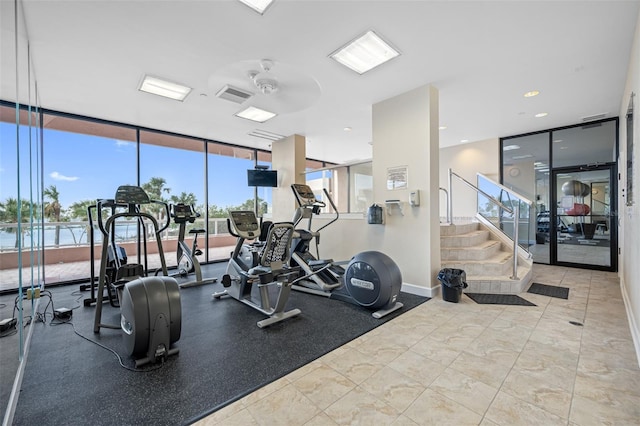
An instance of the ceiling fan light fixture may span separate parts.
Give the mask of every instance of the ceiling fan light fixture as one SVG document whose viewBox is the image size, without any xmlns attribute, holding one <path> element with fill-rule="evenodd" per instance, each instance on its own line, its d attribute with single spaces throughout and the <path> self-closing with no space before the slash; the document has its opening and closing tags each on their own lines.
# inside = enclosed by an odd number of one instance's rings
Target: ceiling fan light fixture
<svg viewBox="0 0 640 426">
<path fill-rule="evenodd" d="M 374 31 L 370 30 L 329 55 L 333 59 L 345 66 L 351 69 L 359 74 L 363 74 L 380 65 L 400 55 L 399 51 L 393 47 L 374 32 Z"/>
<path fill-rule="evenodd" d="M 184 101 L 192 89 L 186 86 L 180 84 L 167 81 L 153 76 L 145 75 L 138 88 L 138 90 L 149 93 L 180 101 Z"/>
<path fill-rule="evenodd" d="M 257 107 L 249 106 L 249 107 L 235 114 L 238 117 L 261 123 L 263 123 L 271 119 L 278 114 L 258 108 Z"/>
<path fill-rule="evenodd" d="M 263 15 L 269 7 L 272 4 L 273 0 L 240 0 L 240 2 L 241 2 L 260 14 Z"/>
</svg>

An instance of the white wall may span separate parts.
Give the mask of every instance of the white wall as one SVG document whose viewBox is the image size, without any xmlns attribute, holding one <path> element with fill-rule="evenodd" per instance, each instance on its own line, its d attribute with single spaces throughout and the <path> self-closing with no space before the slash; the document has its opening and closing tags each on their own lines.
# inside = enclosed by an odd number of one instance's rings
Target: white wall
<svg viewBox="0 0 640 426">
<path fill-rule="evenodd" d="M 619 267 L 622 291 L 627 311 L 637 353 L 640 361 L 640 261 L 640 244 L 638 240 L 640 233 L 640 77 L 640 13 L 637 22 L 623 99 L 620 108 L 620 171 L 624 177 L 620 182 L 619 195 L 619 211 L 621 228 L 619 231 L 621 252 Z M 634 106 L 634 153 L 626 153 L 627 130 L 626 125 L 626 116 L 631 92 L 635 93 Z M 626 160 L 628 155 L 632 155 L 634 162 L 634 170 L 633 183 L 635 204 L 630 207 L 626 207 L 626 199 L 622 196 L 626 191 Z"/>
<path fill-rule="evenodd" d="M 438 286 L 436 277 L 440 267 L 440 235 L 438 211 L 438 172 L 439 168 L 438 93 L 434 87 L 426 85 L 373 105 L 373 164 L 374 202 L 381 204 L 390 199 L 400 200 L 404 214 L 397 207 L 387 204 L 385 209 L 392 214 L 387 216 L 385 225 L 370 225 L 371 229 L 367 234 L 372 244 L 379 247 L 397 262 L 402 272 L 404 283 L 428 290 L 430 296 L 431 289 Z M 402 189 L 388 189 L 387 184 L 389 169 L 403 167 L 407 170 L 407 187 Z M 422 203 L 414 208 L 409 205 L 410 192 L 418 190 Z"/>
<path fill-rule="evenodd" d="M 476 184 L 476 173 L 480 172 L 495 181 L 499 183 L 499 139 L 496 138 L 440 149 L 439 185 L 448 190 L 448 168 L 471 183 Z M 477 206 L 477 197 L 475 192 L 454 176 L 452 183 L 453 216 L 455 221 L 470 220 L 475 217 Z M 441 193 L 439 214 L 442 219 L 446 217 L 446 200 L 444 194 Z"/>
<path fill-rule="evenodd" d="M 394 199 L 402 200 L 403 216 L 396 207 L 385 207 L 385 225 L 369 225 L 362 214 L 345 215 L 336 223 L 322 231 L 320 257 L 347 260 L 358 252 L 366 250 L 376 250 L 387 254 L 398 264 L 403 276 L 403 290 L 427 296 L 434 296 L 440 286 L 436 278 L 440 265 L 440 243 L 439 239 L 438 196 L 439 145 L 438 136 L 438 94 L 436 89 L 430 86 L 424 86 L 373 105 L 373 157 L 372 166 L 374 190 L 374 202 L 385 206 L 385 200 Z M 408 173 L 408 187 L 404 189 L 387 190 L 387 178 L 388 168 L 406 165 Z M 409 206 L 409 192 L 420 190 L 421 204 L 416 207 Z M 324 218 L 314 218 L 314 229 L 329 220 Z"/>
</svg>

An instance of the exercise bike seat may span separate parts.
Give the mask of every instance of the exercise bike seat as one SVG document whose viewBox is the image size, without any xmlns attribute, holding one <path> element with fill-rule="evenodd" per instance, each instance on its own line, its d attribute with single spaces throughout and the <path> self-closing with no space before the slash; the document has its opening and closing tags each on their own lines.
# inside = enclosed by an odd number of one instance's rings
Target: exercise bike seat
<svg viewBox="0 0 640 426">
<path fill-rule="evenodd" d="M 198 228 L 200 229 L 190 229 L 188 233 L 191 234 L 201 234 L 206 232 L 206 230 L 204 229 Z"/>
</svg>

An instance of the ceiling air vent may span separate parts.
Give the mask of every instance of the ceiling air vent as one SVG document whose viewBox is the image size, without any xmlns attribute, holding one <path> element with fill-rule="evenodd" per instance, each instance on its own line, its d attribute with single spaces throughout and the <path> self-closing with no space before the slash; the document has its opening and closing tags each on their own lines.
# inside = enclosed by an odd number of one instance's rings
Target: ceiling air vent
<svg viewBox="0 0 640 426">
<path fill-rule="evenodd" d="M 582 117 L 582 122 L 588 122 L 602 119 L 606 117 L 607 113 L 600 113 L 598 114 L 592 115 L 590 116 Z"/>
<path fill-rule="evenodd" d="M 216 97 L 224 99 L 240 104 L 253 96 L 253 93 L 234 87 L 229 85 L 225 85 L 221 90 L 216 93 Z"/>
<path fill-rule="evenodd" d="M 249 133 L 247 133 L 251 136 L 269 140 L 271 141 L 275 141 L 280 140 L 286 138 L 284 137 L 286 136 L 275 133 L 263 130 L 256 129 Z"/>
</svg>

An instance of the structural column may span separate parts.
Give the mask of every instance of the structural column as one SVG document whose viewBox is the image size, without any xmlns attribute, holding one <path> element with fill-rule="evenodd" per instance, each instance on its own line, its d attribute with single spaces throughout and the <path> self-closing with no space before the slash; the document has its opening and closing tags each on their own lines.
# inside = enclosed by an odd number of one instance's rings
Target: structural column
<svg viewBox="0 0 640 426">
<path fill-rule="evenodd" d="M 296 207 L 296 203 L 295 198 L 291 189 L 291 184 L 296 183 L 304 184 L 306 179 L 304 174 L 306 162 L 306 140 L 304 136 L 298 135 L 293 135 L 272 143 L 272 169 L 278 171 L 278 186 L 272 191 L 273 221 L 286 221 L 291 220 Z"/>
</svg>

